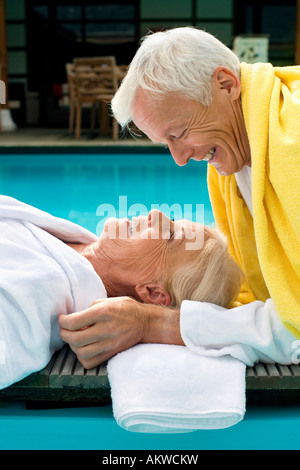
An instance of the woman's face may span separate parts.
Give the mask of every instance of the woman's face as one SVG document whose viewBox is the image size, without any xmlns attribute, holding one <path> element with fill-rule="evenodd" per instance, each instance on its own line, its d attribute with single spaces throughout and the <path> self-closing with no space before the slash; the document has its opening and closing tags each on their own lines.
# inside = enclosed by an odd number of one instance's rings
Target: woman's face
<svg viewBox="0 0 300 470">
<path fill-rule="evenodd" d="M 160 277 L 167 266 L 173 265 L 179 262 L 183 263 L 193 256 L 193 250 L 201 250 L 206 239 L 211 236 L 210 230 L 204 225 L 183 219 L 175 222 L 160 211 L 156 210 L 151 210 L 147 216 L 132 217 L 132 220 L 111 218 L 106 221 L 103 232 L 100 239 L 110 251 L 114 260 L 118 261 L 118 267 L 126 269 L 126 277 L 130 276 L 132 282 L 134 277 L 138 282 Z"/>
</svg>

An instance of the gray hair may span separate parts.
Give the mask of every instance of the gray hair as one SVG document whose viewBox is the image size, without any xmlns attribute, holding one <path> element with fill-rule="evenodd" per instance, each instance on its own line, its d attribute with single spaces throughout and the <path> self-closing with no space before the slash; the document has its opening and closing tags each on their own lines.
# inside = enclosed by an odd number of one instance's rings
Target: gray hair
<svg viewBox="0 0 300 470">
<path fill-rule="evenodd" d="M 217 230 L 211 230 L 212 236 L 208 238 L 202 249 L 191 255 L 191 260 L 184 263 L 175 263 L 175 265 L 170 265 L 164 274 L 164 286 L 171 297 L 170 307 L 179 308 L 183 300 L 190 300 L 204 302 L 208 302 L 228 308 L 233 301 L 237 299 L 241 286 L 245 279 L 243 272 L 228 251 L 228 246 L 226 237 Z"/>
<path fill-rule="evenodd" d="M 139 88 L 146 90 L 159 96 L 171 92 L 177 92 L 196 100 L 208 107 L 212 99 L 212 79 L 215 69 L 220 66 L 228 67 L 238 78 L 240 74 L 240 62 L 236 55 L 226 46 L 216 38 L 207 32 L 191 27 L 181 27 L 162 32 L 152 33 L 143 38 L 141 44 L 132 61 L 128 71 L 120 87 L 112 101 L 112 111 L 114 116 L 124 129 L 132 121 L 132 110 L 136 93 Z"/>
</svg>

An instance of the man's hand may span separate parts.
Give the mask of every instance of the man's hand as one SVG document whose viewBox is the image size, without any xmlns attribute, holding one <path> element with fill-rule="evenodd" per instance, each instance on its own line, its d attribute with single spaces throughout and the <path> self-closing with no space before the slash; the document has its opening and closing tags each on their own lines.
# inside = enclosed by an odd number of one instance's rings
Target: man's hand
<svg viewBox="0 0 300 470">
<path fill-rule="evenodd" d="M 117 297 L 94 301 L 88 309 L 68 315 L 59 315 L 59 321 L 61 328 L 61 337 L 71 348 L 86 369 L 93 368 L 116 354 L 129 348 L 139 343 L 153 343 L 184 344 L 180 334 L 179 318 L 180 314 L 179 310 L 175 310 L 162 306 L 141 303 L 129 297 Z"/>
<path fill-rule="evenodd" d="M 127 349 L 138 343 L 143 341 L 147 327 L 146 316 L 138 311 L 138 302 L 129 297 L 117 297 L 108 299 L 96 300 L 88 309 L 72 314 L 59 316 L 59 321 L 61 328 L 61 338 L 68 343 L 84 367 L 88 369 L 94 367 L 99 364 L 108 359 L 117 353 Z"/>
</svg>

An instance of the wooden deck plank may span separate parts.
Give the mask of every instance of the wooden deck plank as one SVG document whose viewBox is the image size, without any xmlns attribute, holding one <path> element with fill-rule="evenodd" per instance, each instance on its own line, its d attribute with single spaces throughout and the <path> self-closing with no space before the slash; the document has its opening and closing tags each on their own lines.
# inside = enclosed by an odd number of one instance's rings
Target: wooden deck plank
<svg viewBox="0 0 300 470">
<path fill-rule="evenodd" d="M 68 347 L 64 346 L 61 350 L 55 353 L 48 365 L 42 370 L 33 374 L 5 389 L 0 391 L 0 399 L 25 400 L 35 401 L 92 402 L 101 405 L 111 402 L 109 381 L 107 374 L 107 366 L 106 362 L 88 371 L 80 364 L 75 355 Z M 277 392 L 292 391 L 300 399 L 300 364 L 285 366 L 278 364 L 265 364 L 259 363 L 246 369 L 246 388 L 247 392 L 264 391 Z"/>
</svg>

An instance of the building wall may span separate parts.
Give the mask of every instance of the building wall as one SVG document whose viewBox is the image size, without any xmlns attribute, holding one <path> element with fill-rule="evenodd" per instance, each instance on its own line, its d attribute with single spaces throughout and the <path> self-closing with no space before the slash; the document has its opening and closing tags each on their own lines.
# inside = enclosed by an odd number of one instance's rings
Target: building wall
<svg viewBox="0 0 300 470">
<path fill-rule="evenodd" d="M 196 0 L 155 0 L 140 0 L 140 12 L 139 33 L 140 37 L 145 35 L 150 30 L 173 27 L 192 25 L 206 30 L 215 35 L 226 44 L 230 45 L 232 41 L 233 27 L 233 0 Z M 26 0 L 7 0 L 6 5 L 7 33 L 8 59 L 8 68 L 9 80 L 11 83 L 17 81 L 27 84 L 27 78 L 26 23 Z"/>
<path fill-rule="evenodd" d="M 167 0 L 163 1 L 159 0 L 141 0 L 140 13 L 140 30 L 142 37 L 148 30 L 159 29 L 163 27 L 177 27 L 191 25 L 204 29 L 216 36 L 227 45 L 231 45 L 233 30 L 233 0 L 197 0 L 194 2 L 191 0 Z"/>
<path fill-rule="evenodd" d="M 85 37 L 81 42 L 62 39 L 55 29 L 42 29 L 38 30 L 28 27 L 28 5 L 33 4 L 34 0 L 6 0 L 6 15 L 8 58 L 8 86 L 10 99 L 27 100 L 29 94 L 37 93 L 45 109 L 49 110 L 52 105 L 48 103 L 52 100 L 55 108 L 55 97 L 50 96 L 55 85 L 66 82 L 65 63 L 71 61 L 75 54 L 79 57 L 85 55 L 101 55 L 118 54 L 122 58 L 117 63 L 128 63 L 136 50 L 139 39 L 150 31 L 189 25 L 203 29 L 216 36 L 229 47 L 233 47 L 233 42 L 235 34 L 266 34 L 270 36 L 269 59 L 274 65 L 293 65 L 295 45 L 296 5 L 297 0 L 242 0 L 133 0 L 137 14 L 132 27 L 134 39 L 128 44 L 109 46 L 98 46 L 85 43 Z M 84 1 L 72 0 L 77 9 L 92 3 L 97 11 L 102 0 L 88 0 Z M 38 9 L 46 11 L 48 6 L 55 10 L 54 4 L 60 5 L 59 0 L 40 0 Z M 96 35 L 98 28 L 107 28 L 106 20 L 102 20 L 102 24 L 95 22 L 85 27 L 92 26 Z M 68 25 L 72 28 L 76 25 L 72 19 L 67 19 Z M 45 35 L 40 38 L 35 39 L 38 34 Z M 113 16 L 108 22 L 114 22 Z M 57 123 L 57 116 L 52 121 Z M 104 54 L 98 51 L 108 51 Z M 102 3 L 113 4 L 106 1 Z M 66 21 L 61 21 L 60 26 Z M 62 33 L 68 33 L 67 29 Z"/>
</svg>

